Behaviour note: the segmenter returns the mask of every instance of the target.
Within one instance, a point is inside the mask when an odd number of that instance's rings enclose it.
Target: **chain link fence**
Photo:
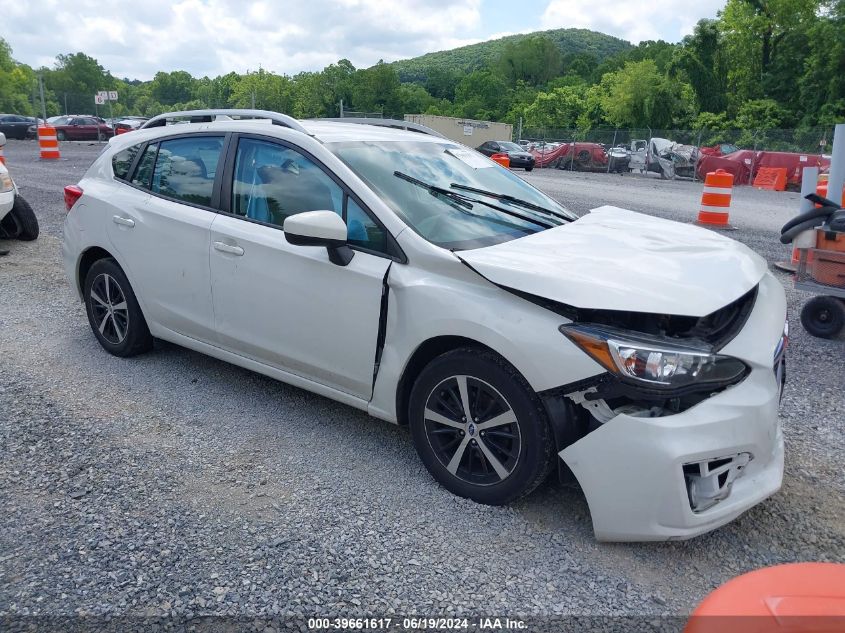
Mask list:
[[[742,130],[680,129],[610,129],[524,128],[520,138],[513,140],[540,143],[560,143],[583,142],[599,143],[607,147],[631,147],[632,141],[659,138],[670,140],[680,144],[701,147],[728,145],[740,149],[820,154],[830,153],[832,147],[834,127],[830,126],[801,129]]]

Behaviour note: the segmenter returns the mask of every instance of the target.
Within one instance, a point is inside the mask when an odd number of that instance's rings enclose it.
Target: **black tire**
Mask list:
[[[532,166],[528,166],[530,167],[526,167],[525,170],[526,172],[530,172],[535,168]]]
[[[150,350],[153,344],[153,340],[133,290],[123,271],[113,258],[97,260],[90,268],[83,283],[83,293],[88,320],[94,334],[104,349],[115,356],[130,357]],[[92,290],[98,298],[93,297]]]
[[[551,429],[541,402],[520,373],[506,361],[492,352],[473,348],[461,348],[441,355],[426,366],[415,381],[410,397],[408,417],[415,447],[426,468],[439,483],[452,493],[487,505],[503,505],[528,494],[544,481],[554,465],[554,443]],[[465,380],[465,391],[473,418],[465,423],[458,417],[463,412],[460,379]],[[482,429],[484,423],[495,418],[513,420]],[[439,414],[448,424],[431,419],[431,411]],[[489,459],[492,454],[496,464]]]
[[[56,136],[58,141],[66,141],[67,137],[66,138],[66,133],[62,130],[58,130]]]
[[[821,338],[832,338],[838,335],[845,326],[845,303],[837,298],[826,296],[816,296],[806,303],[801,313],[801,321],[803,326],[811,335]]]
[[[3,232],[13,238],[23,241],[32,241],[38,238],[39,232],[39,225],[36,217],[31,207],[25,199],[19,195],[16,194],[13,206],[6,218],[3,221]]]

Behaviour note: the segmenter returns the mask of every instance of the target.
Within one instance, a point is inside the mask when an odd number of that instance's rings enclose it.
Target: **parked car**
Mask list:
[[[19,193],[5,164],[0,160],[0,238],[8,238],[29,241],[36,239],[39,233],[39,227],[36,216],[28,203]],[[4,133],[0,132],[0,149],[6,144],[6,138]]]
[[[127,118],[116,121],[113,127],[115,134],[121,134],[139,129],[148,119],[143,117],[127,117]]]
[[[274,123],[233,121],[155,127],[113,138],[77,185],[66,186],[63,255],[68,278],[84,304],[93,334],[107,352],[126,358],[149,350],[155,338],[173,342],[342,402],[388,421],[409,426],[415,448],[430,474],[449,491],[485,504],[505,504],[531,492],[557,467],[559,476],[575,476],[588,501],[596,537],[605,540],[687,539],[729,522],[779,489],[783,472],[783,436],[777,419],[786,344],[784,290],[761,257],[741,244],[713,231],[612,207],[598,208],[580,218],[494,161],[445,138],[369,125],[297,120],[277,113],[257,112]]]
[[[103,121],[95,117],[85,116],[67,116],[58,119],[51,124],[56,130],[57,139],[60,141],[81,140],[103,140],[114,135],[112,128]]]
[[[479,146],[476,150],[487,156],[492,156],[495,154],[506,154],[510,161],[510,167],[515,168],[522,168],[529,172],[535,167],[535,159],[533,155],[515,143],[507,141],[488,141]]]
[[[31,117],[13,114],[0,114],[0,131],[9,139],[23,139],[27,138],[29,128],[35,123],[35,119]]]

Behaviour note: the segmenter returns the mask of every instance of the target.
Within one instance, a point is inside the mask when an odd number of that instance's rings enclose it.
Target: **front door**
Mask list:
[[[313,160],[292,147],[266,139],[240,137],[230,166],[233,177],[230,187],[224,186],[223,208],[230,212],[217,214],[211,229],[210,262],[215,323],[219,344],[228,350],[365,399],[371,397],[383,282],[392,259],[375,253],[386,248],[386,233],[348,192]],[[310,210],[332,210],[346,219],[351,244],[372,252],[357,251],[348,266],[332,264],[324,247],[293,246],[286,241],[282,228],[285,217]]]

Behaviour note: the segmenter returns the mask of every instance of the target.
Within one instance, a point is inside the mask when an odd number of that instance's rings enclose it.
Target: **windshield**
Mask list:
[[[405,223],[427,240],[439,246],[453,250],[472,249],[504,242],[560,225],[565,220],[504,200],[499,200],[487,195],[452,188],[454,184],[512,197],[572,219],[577,217],[508,170],[499,166],[473,150],[445,140],[441,142],[397,141],[347,142],[328,144],[329,148],[377,193]],[[454,199],[440,192],[432,191],[431,187],[452,191],[465,200]],[[396,176],[396,172],[411,179]]]
[[[509,142],[499,142],[499,147],[505,151],[524,152],[525,150],[521,147],[515,143]]]

